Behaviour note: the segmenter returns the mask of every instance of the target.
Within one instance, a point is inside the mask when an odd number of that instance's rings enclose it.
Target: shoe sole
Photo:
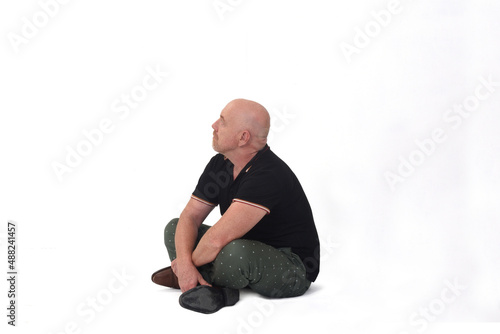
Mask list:
[[[185,308],[197,312],[207,314],[215,313],[225,306],[233,306],[239,299],[239,290],[227,288],[219,288],[201,285],[187,291],[180,296],[179,301],[180,305]]]

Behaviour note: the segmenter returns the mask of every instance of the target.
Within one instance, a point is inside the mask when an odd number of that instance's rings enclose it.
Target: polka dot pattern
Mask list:
[[[213,262],[199,268],[200,272],[207,281],[214,285],[238,289],[249,288],[264,296],[276,298],[299,296],[306,292],[311,283],[306,278],[306,269],[299,257],[288,248],[277,249],[258,241],[241,239],[236,239],[224,247]],[[178,220],[174,219],[166,226],[164,236],[165,244],[171,260],[175,259],[175,230]],[[201,225],[197,242],[211,226]]]

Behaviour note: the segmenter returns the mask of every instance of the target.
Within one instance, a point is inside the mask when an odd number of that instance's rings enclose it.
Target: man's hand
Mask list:
[[[198,284],[203,285],[212,286],[207,282],[205,281],[200,273],[195,266],[191,263],[184,261],[179,261],[178,262],[176,258],[171,264],[171,268],[177,277],[181,291],[184,292],[189,290],[197,286]]]

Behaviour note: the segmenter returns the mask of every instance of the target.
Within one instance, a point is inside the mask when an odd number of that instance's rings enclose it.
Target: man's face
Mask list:
[[[213,140],[212,145],[215,151],[224,154],[238,147],[237,138],[237,134],[235,130],[235,125],[231,116],[226,107],[221,113],[219,119],[211,126],[214,130],[213,136]]]

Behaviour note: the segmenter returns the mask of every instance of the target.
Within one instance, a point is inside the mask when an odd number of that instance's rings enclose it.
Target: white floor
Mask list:
[[[498,332],[500,319],[500,177],[500,120],[499,5],[490,1],[357,1],[353,3],[277,1],[73,1],[66,4],[47,0],[38,2],[25,0],[0,4],[0,20],[4,37],[1,50],[0,76],[0,243],[6,258],[6,229],[9,219],[18,222],[18,328],[2,325],[13,333],[99,333],[180,331],[211,333],[377,333],[392,334]],[[239,96],[256,100],[268,107],[273,121],[269,146],[290,165],[300,179],[312,205],[321,240],[321,275],[304,297],[270,301],[243,290],[239,304],[209,316],[188,311],[178,305],[179,292],[155,286],[149,279],[152,272],[169,264],[162,235],[165,224],[180,213],[208,159],[215,153],[210,148],[211,126],[226,103]],[[8,292],[6,279],[1,281],[1,294]],[[208,218],[211,225],[219,218],[216,211]]]
[[[55,247],[38,247],[36,242],[31,241],[34,247],[28,247],[29,229],[21,224],[19,237],[21,250],[19,258],[19,328],[24,333],[81,333],[166,331],[183,326],[191,332],[198,330],[210,333],[268,333],[285,331],[295,333],[314,331],[320,333],[340,332],[345,333],[439,333],[445,331],[477,330],[483,322],[500,321],[497,278],[499,273],[485,255],[482,260],[474,254],[450,255],[449,262],[458,261],[443,267],[440,257],[453,250],[438,249],[429,243],[423,245],[402,245],[384,254],[384,246],[374,247],[362,232],[349,234],[351,239],[324,239],[322,270],[318,280],[304,296],[292,299],[276,300],[261,298],[250,291],[242,290],[240,303],[211,315],[204,315],[185,310],[178,305],[179,291],[158,286],[150,282],[150,273],[167,264],[159,235],[154,237],[154,230],[162,228],[160,221],[124,221],[124,228],[112,232],[104,227],[100,236],[98,224],[91,224],[93,232],[84,232],[85,226],[65,230],[65,242],[53,241]],[[422,253],[430,247],[429,254]]]

